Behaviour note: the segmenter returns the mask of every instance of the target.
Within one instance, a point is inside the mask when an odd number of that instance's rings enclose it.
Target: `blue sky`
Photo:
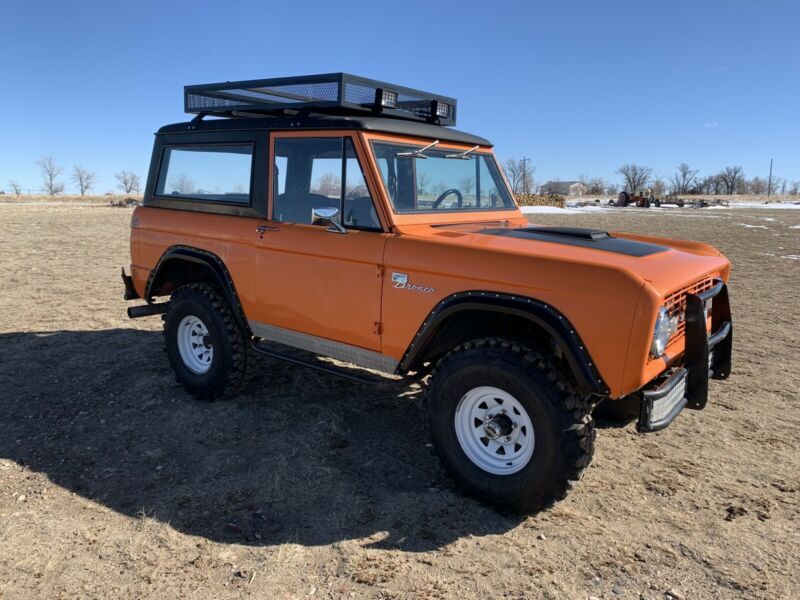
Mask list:
[[[436,0],[432,2],[257,2],[149,1],[125,2],[6,0],[0,6],[0,53],[2,133],[0,137],[0,190],[13,178],[30,190],[42,187],[35,160],[50,153],[64,169],[68,192],[74,189],[67,175],[74,164],[98,172],[97,193],[115,188],[114,173],[126,168],[146,177],[154,131],[161,125],[182,120],[182,86],[186,84],[287,75],[345,71],[458,97],[460,128],[492,139],[500,158],[530,156],[537,181],[576,178],[580,173],[618,181],[615,170],[626,161],[644,164],[667,177],[682,160],[708,175],[727,165],[743,165],[747,176],[767,176],[770,158],[775,158],[775,175],[800,181],[800,2],[775,0],[486,2]]]

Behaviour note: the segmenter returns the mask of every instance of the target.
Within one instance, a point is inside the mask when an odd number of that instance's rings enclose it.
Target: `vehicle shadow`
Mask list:
[[[0,334],[0,456],[47,475],[54,483],[127,516],[149,516],[186,533],[217,541],[261,545],[289,543],[316,545],[363,538],[370,547],[422,552],[443,546],[463,536],[501,533],[518,526],[521,518],[496,511],[459,493],[425,444],[417,387],[402,384],[388,390],[357,385],[328,375],[264,359],[248,391],[234,400],[208,403],[191,399],[176,382],[165,358],[160,332],[110,328],[106,330]]]

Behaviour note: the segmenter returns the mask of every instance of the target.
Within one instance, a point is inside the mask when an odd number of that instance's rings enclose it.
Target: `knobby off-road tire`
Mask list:
[[[542,509],[563,498],[582,476],[592,459],[596,434],[591,414],[592,404],[591,396],[577,391],[565,367],[554,360],[512,341],[495,338],[482,338],[465,343],[457,347],[439,361],[431,377],[426,395],[427,424],[432,441],[443,463],[461,486],[478,498],[524,513]],[[502,390],[506,405],[517,407],[507,413],[514,419],[533,424],[533,453],[519,470],[506,474],[495,474],[479,466],[468,454],[459,437],[457,414],[476,390]],[[480,419],[475,419],[475,427],[479,427]]]
[[[207,284],[195,283],[180,287],[172,295],[168,312],[163,316],[164,322],[163,332],[167,356],[178,381],[191,394],[199,399],[212,400],[232,397],[244,389],[249,380],[254,358],[249,350],[248,337],[237,323],[230,306],[222,294],[214,287]],[[186,357],[188,347],[190,355]]]

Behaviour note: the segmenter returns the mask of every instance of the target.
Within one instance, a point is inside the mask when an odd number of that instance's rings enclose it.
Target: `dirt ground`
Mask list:
[[[800,594],[800,456],[798,452],[800,367],[797,315],[800,292],[800,210],[618,210],[566,215],[531,215],[534,222],[597,227],[703,240],[719,246],[735,263],[731,286],[735,326],[734,374],[728,382],[711,382],[711,402],[704,412],[687,411],[667,430],[642,437],[631,426],[600,425],[595,461],[578,487],[554,509],[526,518],[500,513],[458,492],[423,441],[416,388],[378,391],[266,359],[249,392],[231,402],[201,403],[191,400],[175,382],[162,350],[159,318],[127,320],[118,268],[128,262],[127,229],[131,210],[101,207],[0,205],[0,598],[285,598],[467,598],[797,598]]]

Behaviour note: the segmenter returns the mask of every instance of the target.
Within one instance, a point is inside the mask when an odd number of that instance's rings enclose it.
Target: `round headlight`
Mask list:
[[[650,349],[650,353],[653,358],[657,358],[663,355],[670,337],[671,329],[670,317],[665,307],[660,307],[658,313],[655,323],[653,338]]]

